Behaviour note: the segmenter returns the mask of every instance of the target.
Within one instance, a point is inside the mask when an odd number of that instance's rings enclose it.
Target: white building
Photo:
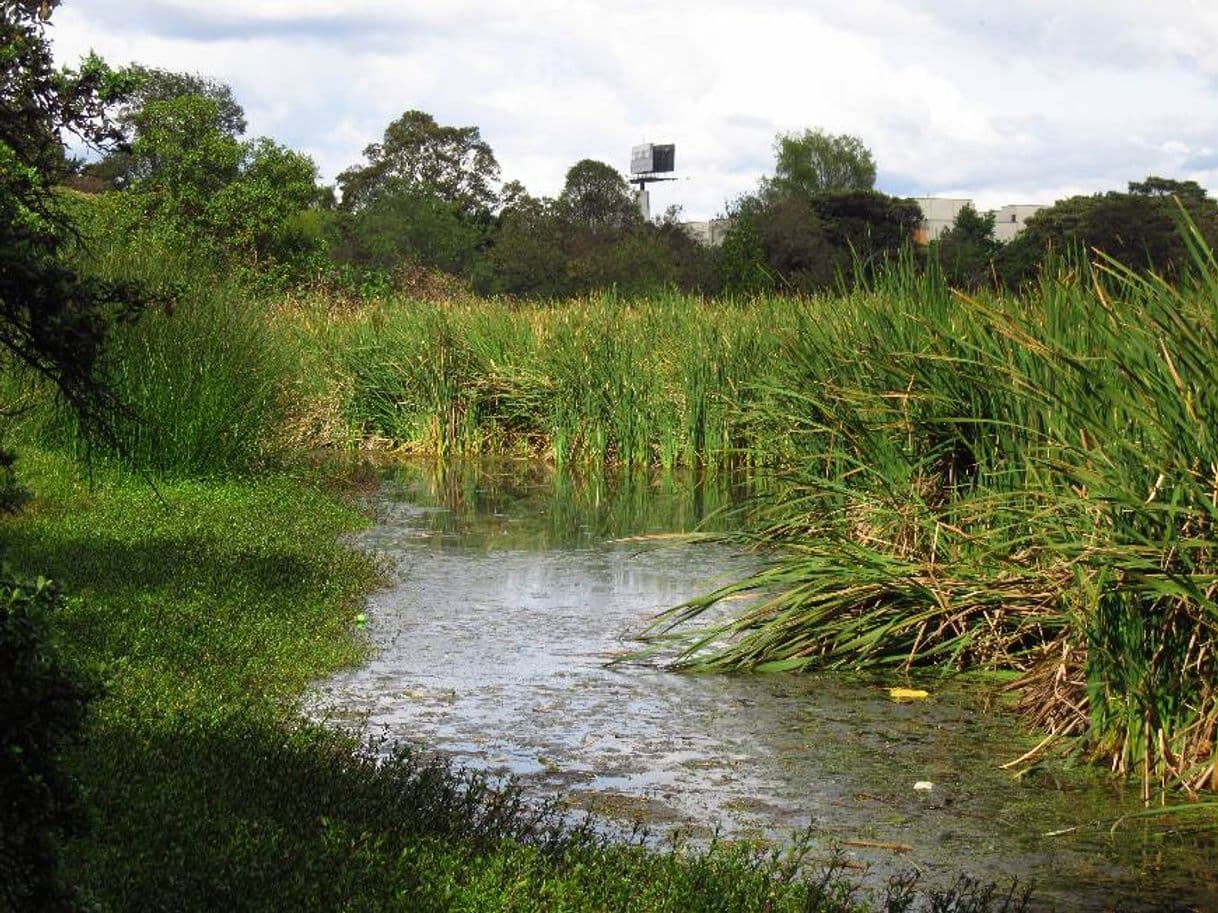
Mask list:
[[[690,221],[680,223],[682,228],[695,240],[707,247],[718,247],[723,241],[730,226],[730,220],[725,218],[719,218],[703,221]]]
[[[1044,204],[1010,204],[1002,207],[995,211],[995,230],[994,235],[997,240],[1003,242],[1009,241],[1022,231],[1028,218],[1044,207]]]
[[[961,198],[922,197],[913,199],[922,210],[923,220],[914,237],[917,244],[926,244],[937,239],[953,225],[958,214],[967,205],[972,205],[971,199]]]
[[[956,218],[965,205],[972,205],[971,199],[957,198],[922,197],[913,199],[919,204],[923,214],[923,220],[915,235],[915,242],[925,244],[938,239],[954,224]],[[1044,208],[1044,204],[1011,204],[994,211],[995,219],[994,238],[1001,242],[1011,241],[1024,227],[1027,219],[1040,209]]]

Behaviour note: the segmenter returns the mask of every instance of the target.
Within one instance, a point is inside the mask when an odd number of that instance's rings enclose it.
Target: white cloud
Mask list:
[[[247,111],[250,129],[311,153],[330,180],[406,109],[419,107],[446,124],[478,125],[500,160],[504,177],[520,179],[535,193],[556,194],[568,167],[582,157],[603,159],[625,171],[630,146],[643,140],[676,142],[680,181],[653,187],[653,210],[678,202],[692,218],[712,215],[771,169],[774,133],[814,126],[858,135],[874,150],[883,188],[894,192],[964,194],[990,204],[1112,189],[1152,172],[1213,183],[1217,169],[1207,117],[1218,93],[1218,6],[1196,0],[1161,0],[1152,10],[1133,0],[1033,0],[983,5],[970,0],[858,0],[854,2],[639,0],[391,2],[387,0],[152,0],[71,0],[55,14],[56,50],[65,63],[92,47],[117,64],[133,60],[167,68],[199,71],[231,83]]]

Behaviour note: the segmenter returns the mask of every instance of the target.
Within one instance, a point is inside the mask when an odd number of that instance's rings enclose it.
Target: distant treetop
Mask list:
[[[775,175],[762,183],[762,193],[766,196],[794,194],[810,195],[819,193],[875,189],[876,165],[871,152],[858,137],[845,134],[833,135],[819,129],[810,129],[799,133],[778,134],[775,141]]]

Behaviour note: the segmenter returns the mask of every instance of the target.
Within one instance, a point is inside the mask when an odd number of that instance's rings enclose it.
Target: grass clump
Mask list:
[[[1208,250],[1196,243],[1197,274],[1184,286],[1139,277],[1110,262],[1066,265],[1025,297],[978,299],[955,295],[933,282],[893,275],[887,287],[856,295],[833,313],[811,316],[784,350],[784,372],[756,414],[789,468],[778,497],[754,506],[755,542],[781,549],[781,557],[754,576],[668,613],[660,627],[688,622],[725,596],[745,589],[763,597],[744,614],[703,631],[688,644],[683,663],[700,668],[789,670],[816,667],[1001,667],[1024,673],[1016,684],[1026,713],[1055,734],[1084,736],[1090,753],[1141,779],[1147,799],[1153,783],[1195,792],[1216,787],[1218,592],[1218,458],[1213,429],[1218,426],[1218,268]]]

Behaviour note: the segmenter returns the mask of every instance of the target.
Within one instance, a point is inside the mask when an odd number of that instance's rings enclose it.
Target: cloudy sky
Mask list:
[[[567,167],[582,158],[597,158],[627,171],[630,146],[643,142],[675,142],[679,181],[653,187],[652,212],[678,203],[688,218],[709,218],[772,170],[775,134],[812,127],[859,136],[876,155],[879,188],[893,194],[968,196],[984,209],[1012,202],[1046,202],[1074,193],[1117,189],[1148,174],[1194,179],[1218,192],[1218,3],[1213,0],[985,0],[615,0],[111,0],[67,0],[55,15],[53,31],[58,61],[70,63],[92,47],[109,61],[199,72],[230,83],[246,110],[251,133],[309,152],[329,182],[406,109],[427,110],[443,125],[476,125],[497,154],[504,179],[521,179],[534,195],[556,195]]]

